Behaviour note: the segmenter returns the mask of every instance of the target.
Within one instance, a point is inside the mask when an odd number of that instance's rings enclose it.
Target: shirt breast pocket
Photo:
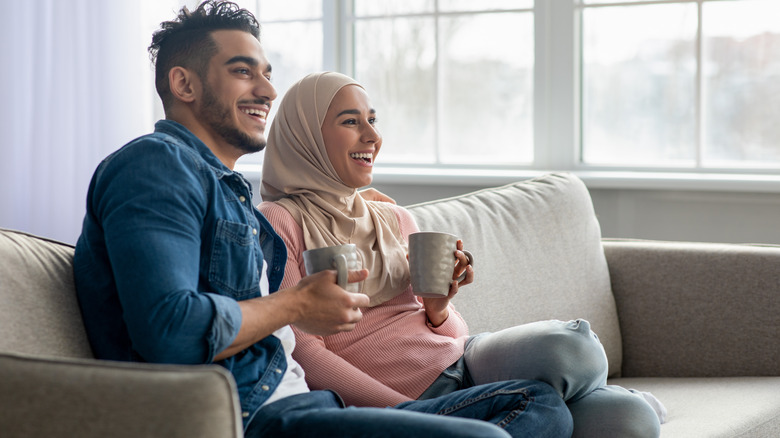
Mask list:
[[[252,227],[242,223],[231,222],[221,219],[217,221],[216,231],[209,269],[209,281],[215,286],[219,288],[216,292],[238,299],[260,294],[258,260],[260,256],[256,233]]]

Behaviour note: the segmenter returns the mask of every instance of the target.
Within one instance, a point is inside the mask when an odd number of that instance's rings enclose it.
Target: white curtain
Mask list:
[[[151,39],[151,33],[162,20],[172,18],[179,2],[154,0],[0,0],[0,122],[0,227],[21,230],[72,243],[78,238],[85,209],[86,194],[90,178],[100,160],[130,140],[151,131],[160,109],[153,87],[153,72],[146,49]]]

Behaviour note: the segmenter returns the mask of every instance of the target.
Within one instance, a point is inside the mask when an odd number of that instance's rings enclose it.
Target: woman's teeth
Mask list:
[[[352,153],[348,155],[353,159],[362,160],[368,163],[370,163],[371,162],[373,158],[373,154],[371,153]]]

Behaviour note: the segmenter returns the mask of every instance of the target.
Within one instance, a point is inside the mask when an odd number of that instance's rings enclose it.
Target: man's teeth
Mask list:
[[[361,159],[367,161],[371,161],[373,157],[373,153],[352,153],[351,152],[350,157],[354,159]]]
[[[247,114],[259,117],[259,118],[264,119],[266,118],[266,114],[265,112],[258,109],[246,108],[248,109],[241,109],[241,111]]]

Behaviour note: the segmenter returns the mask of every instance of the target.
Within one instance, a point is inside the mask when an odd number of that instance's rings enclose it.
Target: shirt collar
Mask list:
[[[184,144],[194,149],[212,169],[219,179],[226,177],[238,178],[245,183],[251,195],[252,189],[251,183],[241,174],[230,169],[222,163],[216,155],[196,136],[191,131],[181,124],[172,120],[165,119],[157,121],[155,125],[155,131],[171,135],[184,141]]]

